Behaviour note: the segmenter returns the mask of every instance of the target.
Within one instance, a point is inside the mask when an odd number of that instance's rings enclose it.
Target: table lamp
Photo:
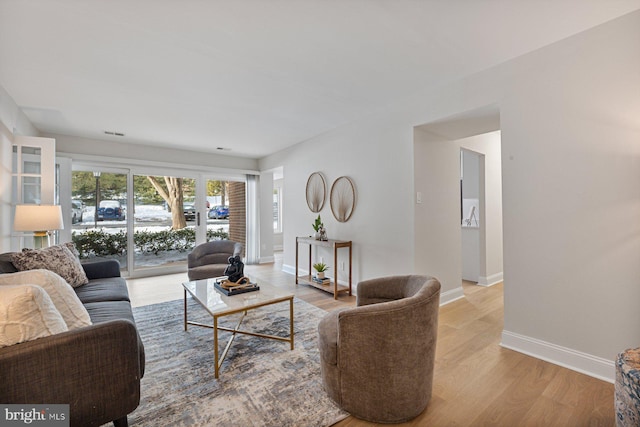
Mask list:
[[[63,217],[60,205],[39,205],[31,204],[29,205],[17,205],[14,220],[14,231],[30,231],[34,232],[34,246],[37,248],[49,247],[49,231],[63,229]]]

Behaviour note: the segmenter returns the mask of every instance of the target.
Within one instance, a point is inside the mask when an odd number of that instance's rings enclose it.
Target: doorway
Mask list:
[[[481,259],[482,245],[480,241],[480,201],[484,194],[484,182],[480,169],[484,169],[484,155],[461,147],[460,152],[460,189],[461,223],[462,267],[462,279],[476,284],[480,281]]]
[[[475,280],[479,284],[487,286],[500,282],[503,276],[502,225],[502,179],[500,118],[499,109],[495,104],[484,107],[423,125],[414,128],[414,178],[415,198],[414,221],[415,228],[414,253],[414,271],[418,274],[427,274],[437,277],[442,285],[441,304],[465,297],[462,285],[462,267],[463,261],[462,246],[463,220],[471,218],[471,225],[478,225],[477,236],[481,246],[478,250],[479,265]],[[481,162],[477,169],[481,169],[479,182],[484,176],[484,185],[480,185],[480,191],[485,187],[485,197],[479,195],[474,211],[475,217],[469,218],[473,203],[463,206],[461,194],[461,175],[460,164],[461,148],[484,156],[484,170]]]
[[[456,141],[460,148],[461,172],[460,200],[461,214],[462,279],[474,282],[483,286],[491,286],[503,280],[502,216],[502,176],[501,153],[501,131],[496,131],[464,138]]]

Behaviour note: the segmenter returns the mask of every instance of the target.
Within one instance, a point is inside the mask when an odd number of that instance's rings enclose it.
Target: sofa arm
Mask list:
[[[138,406],[140,397],[140,364],[137,333],[134,324],[127,320],[113,320],[0,349],[0,403],[24,403],[39,404],[54,403],[70,405],[71,426],[97,426],[126,416]]]
[[[83,262],[82,265],[89,280],[97,279],[102,278],[117,277],[121,277],[120,268],[120,263],[116,260],[102,260],[100,261]]]

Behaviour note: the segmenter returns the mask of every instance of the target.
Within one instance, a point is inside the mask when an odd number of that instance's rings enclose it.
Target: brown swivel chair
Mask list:
[[[228,240],[215,240],[196,246],[192,252],[188,254],[187,260],[188,262],[188,277],[190,281],[222,276],[228,264],[229,257],[238,255],[242,256],[243,244]]]
[[[355,417],[378,423],[396,423],[408,421],[421,413],[426,407],[431,397],[435,356],[440,289],[440,284],[437,279],[426,276],[411,275],[380,278],[360,282],[357,287],[357,307],[337,310],[326,315],[319,324],[319,342],[322,378],[325,390],[338,405]]]

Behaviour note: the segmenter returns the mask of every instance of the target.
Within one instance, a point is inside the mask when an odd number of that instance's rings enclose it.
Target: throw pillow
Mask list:
[[[15,286],[0,286],[0,348],[36,339],[67,331],[67,327],[62,317],[47,294],[41,287],[33,285],[19,285]]]
[[[21,271],[37,269],[46,269],[54,272],[58,274],[72,286],[75,287],[88,283],[88,279],[78,258],[74,256],[66,246],[62,245],[58,245],[40,249],[23,249],[23,253],[14,253],[12,256],[12,261],[16,268]]]
[[[92,324],[88,313],[71,286],[61,277],[57,274],[51,271],[42,269],[37,269],[8,274],[4,274],[0,275],[0,285],[25,285],[29,284],[41,286],[48,294],[56,308],[63,318],[69,330],[71,330],[90,325]]]
[[[75,245],[73,242],[62,243],[63,246],[67,247],[74,256],[79,259],[80,258],[80,254]]]

